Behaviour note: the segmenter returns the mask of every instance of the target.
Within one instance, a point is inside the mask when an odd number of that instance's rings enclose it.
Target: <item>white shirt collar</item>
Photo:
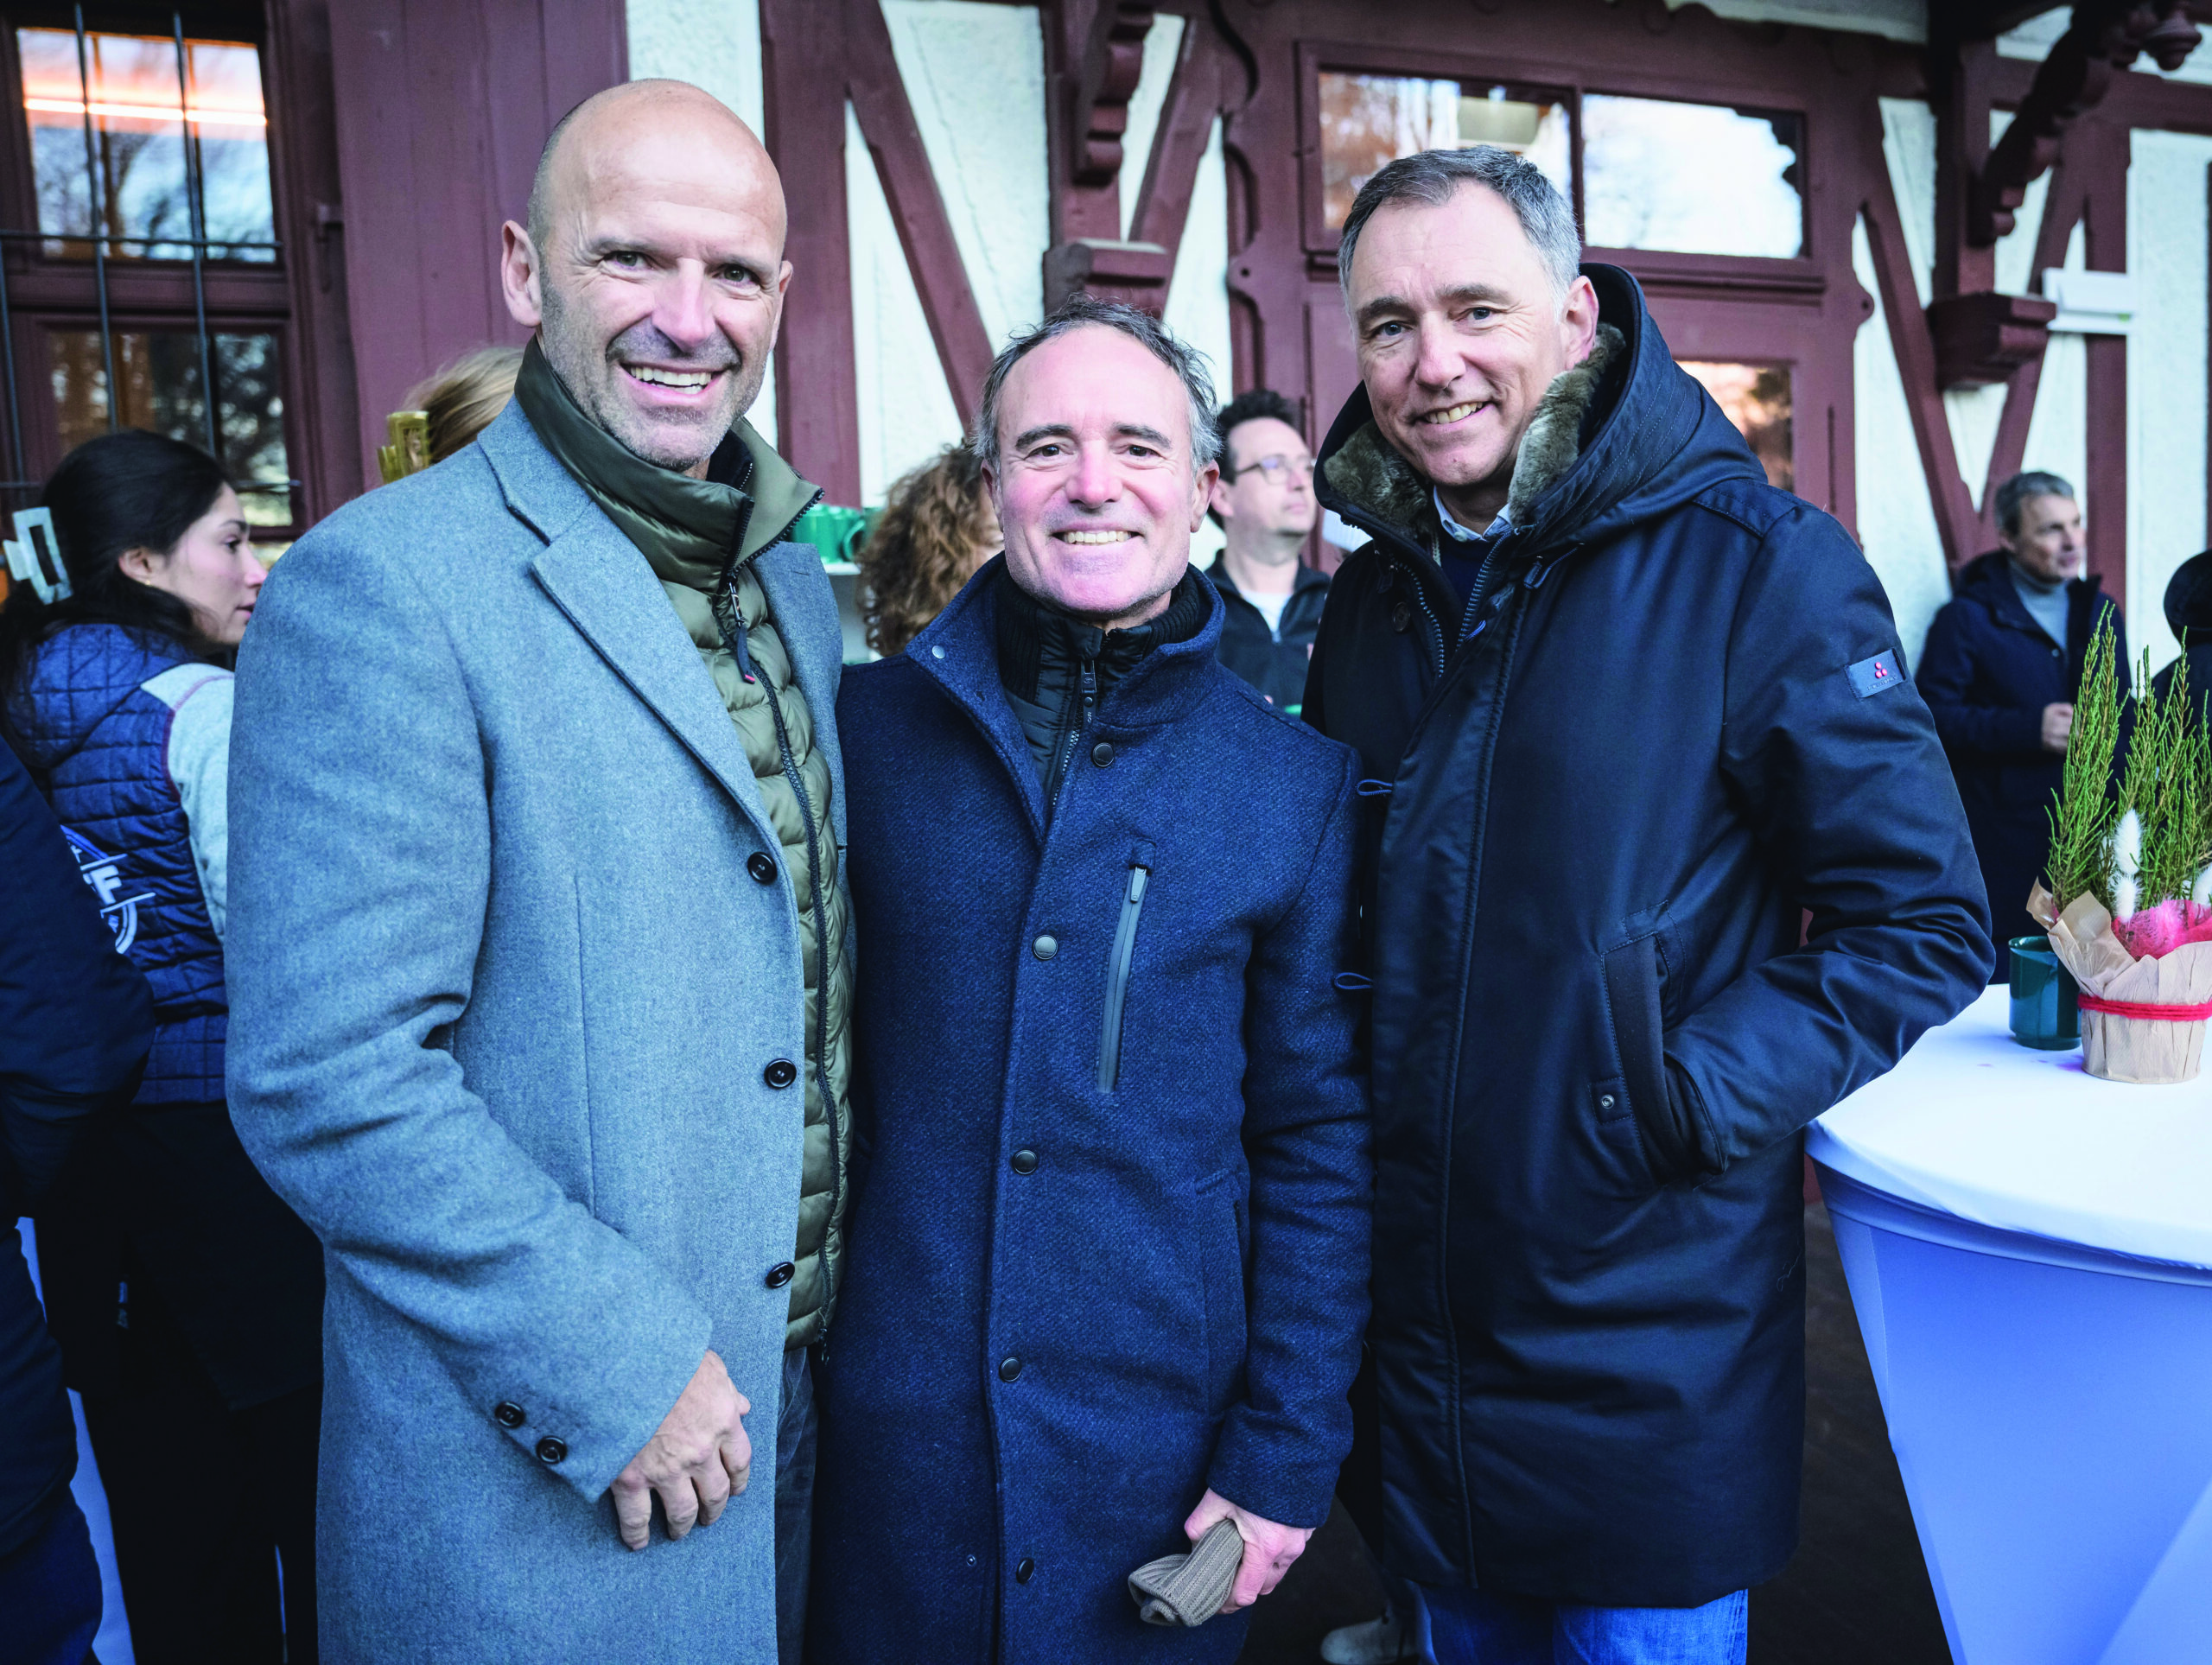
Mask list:
[[[1478,543],[1495,538],[1511,528],[1508,512],[1502,508],[1485,531],[1478,533],[1467,528],[1452,516],[1444,505],[1440,492],[1433,486],[1432,493],[1440,526],[1446,534],[1459,543]]]

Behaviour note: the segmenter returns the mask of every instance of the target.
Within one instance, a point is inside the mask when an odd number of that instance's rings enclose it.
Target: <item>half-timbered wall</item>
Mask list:
[[[332,16],[346,270],[365,448],[405,382],[505,327],[493,273],[498,218],[516,210],[543,126],[591,86],[623,73],[695,79],[760,126],[785,174],[796,274],[770,390],[754,419],[836,502],[868,503],[964,429],[994,349],[1071,286],[1150,305],[1211,356],[1224,395],[1262,382],[1293,397],[1318,436],[1355,379],[1336,286],[1332,231],[1319,216],[1318,76],[1336,70],[1727,105],[1801,117],[1803,246],[1784,258],[1594,248],[1637,275],[1678,357],[1789,368],[1792,486],[1853,529],[1886,586],[1913,651],[1958,565],[1991,545],[1990,486],[2023,465],[2064,473],[2082,487],[2095,569],[2129,607],[2138,639],[2171,654],[2158,603],[2171,568],[2208,543],[2208,265],[2212,248],[2212,48],[2171,76],[2139,66],[2069,131],[2060,163],[2036,181],[1977,282],[2001,294],[2033,295],[2052,266],[2131,273],[2139,306],[2132,335],[2054,334],[2047,348],[1992,385],[1942,390],[1927,305],[1960,287],[1943,145],[1979,156],[2003,131],[2065,16],[2063,8],[1945,66],[1918,0],[546,0],[537,8],[371,0]],[[1942,128],[1953,82],[1930,86],[1931,65],[1981,98],[1988,138]]]

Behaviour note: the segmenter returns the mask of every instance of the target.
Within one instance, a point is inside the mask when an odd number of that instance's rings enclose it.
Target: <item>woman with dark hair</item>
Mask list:
[[[948,447],[929,463],[903,476],[890,488],[887,506],[856,556],[863,588],[862,607],[868,645],[886,658],[898,652],[944,609],[972,575],[1001,547],[998,523],[976,457],[965,443]]]
[[[314,1238],[249,1164],[225,1104],[226,796],[232,660],[264,579],[236,493],[211,457],[150,432],[122,431],[88,442],[67,456],[44,488],[60,571],[14,585],[0,613],[0,726],[50,801],[116,937],[155,990],[156,1037],[134,1101],[91,1129],[39,1216],[48,1320],[84,1405],[110,1508],[125,1605],[140,1662],[315,1660],[313,1519],[320,1397],[321,1253]]]

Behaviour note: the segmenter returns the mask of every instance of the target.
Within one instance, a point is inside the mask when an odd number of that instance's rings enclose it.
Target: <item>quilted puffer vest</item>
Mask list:
[[[141,685],[189,657],[170,643],[108,624],[65,627],[41,646],[10,714],[28,749],[24,761],[45,791],[123,950],[148,978],[155,997],[156,1028],[136,1103],[213,1103],[223,1100],[227,1004],[221,948],[201,888],[181,798],[167,766],[173,709]]]
[[[827,764],[815,745],[812,717],[772,618],[766,594],[747,560],[736,570],[732,594],[753,679],[748,681],[718,626],[709,594],[678,581],[663,579],[663,587],[714,679],[752,766],[782,848],[784,866],[797,900],[807,1004],[804,1140],[801,1197],[786,1346],[807,1345],[826,1329],[842,1251],[842,1154],[849,1147],[850,979],[845,950],[849,925],[830,812],[830,781]],[[809,817],[822,867],[817,876],[810,861]],[[821,1086],[826,1079],[833,1103],[824,1104]],[[801,785],[807,799],[804,814],[796,787]],[[825,966],[829,987],[818,986]]]

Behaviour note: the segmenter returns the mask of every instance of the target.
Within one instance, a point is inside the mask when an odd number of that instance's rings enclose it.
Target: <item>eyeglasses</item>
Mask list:
[[[1280,485],[1293,477],[1310,483],[1314,474],[1316,466],[1311,457],[1293,457],[1277,453],[1255,460],[1236,467],[1238,474],[1256,468],[1270,484]]]

